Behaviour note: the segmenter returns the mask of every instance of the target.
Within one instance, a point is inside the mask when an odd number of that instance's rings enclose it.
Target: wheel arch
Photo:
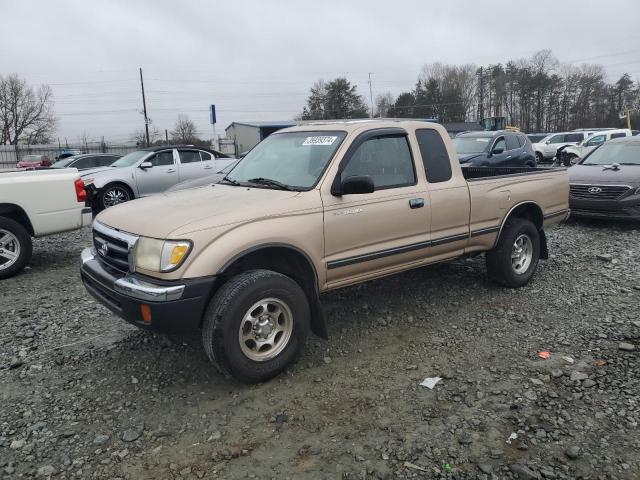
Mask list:
[[[23,208],[16,204],[8,203],[0,203],[0,215],[13,220],[22,225],[26,229],[30,236],[35,236],[35,232],[32,224],[26,212]]]
[[[530,220],[534,224],[540,235],[540,259],[548,259],[548,249],[546,235],[544,231],[544,216],[542,208],[534,201],[523,201],[513,206],[506,214],[501,223],[494,245],[495,248],[499,240],[505,225],[510,218],[517,217]]]
[[[116,179],[118,180],[113,180],[106,182],[103,186],[98,189],[102,192],[106,188],[111,186],[118,185],[126,187],[131,193],[133,198],[131,199],[136,198],[136,194],[135,190],[131,184],[130,185],[127,181],[120,179]]]
[[[319,296],[318,281],[318,274],[315,266],[309,255],[298,247],[289,244],[279,243],[269,243],[255,246],[240,252],[225,263],[216,274],[225,280],[244,271],[258,269],[265,269],[274,271],[290,277],[300,285],[308,299],[311,312],[311,328],[314,334],[322,338],[328,338],[327,328]]]

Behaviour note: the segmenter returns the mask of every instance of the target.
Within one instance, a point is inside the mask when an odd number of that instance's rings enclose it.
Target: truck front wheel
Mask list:
[[[493,281],[505,287],[518,288],[527,284],[535,273],[538,264],[540,252],[540,235],[534,224],[529,220],[517,217],[508,220],[501,232],[497,245],[486,254],[486,262],[489,278]]]
[[[0,217],[0,279],[4,279],[13,276],[24,268],[30,261],[32,254],[32,242],[29,234],[25,228],[19,223],[9,218]]]
[[[203,322],[203,344],[208,358],[226,375],[245,383],[255,383],[265,381],[277,375],[298,358],[310,329],[310,308],[304,292],[296,282],[287,276],[269,270],[254,270],[239,274],[228,281],[218,290],[208,305]]]

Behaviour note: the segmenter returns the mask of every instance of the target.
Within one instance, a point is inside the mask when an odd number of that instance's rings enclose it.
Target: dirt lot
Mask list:
[[[270,383],[247,387],[226,380],[208,364],[198,338],[168,337],[142,332],[128,326],[93,301],[84,291],[78,276],[78,251],[90,242],[89,230],[36,241],[32,268],[0,286],[0,477],[161,479],[168,478],[341,478],[345,479],[386,478],[640,478],[640,315],[640,243],[634,226],[603,223],[572,222],[550,232],[551,259],[542,264],[532,285],[518,291],[496,288],[487,281],[482,257],[415,271],[326,295],[325,300],[332,336],[328,343],[313,337],[298,364]],[[418,384],[432,375],[444,377],[432,391]],[[552,352],[545,361],[536,355],[544,349]]]

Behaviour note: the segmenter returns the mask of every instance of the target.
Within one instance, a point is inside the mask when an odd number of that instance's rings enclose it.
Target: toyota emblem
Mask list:
[[[602,188],[594,186],[595,187],[590,187],[588,190],[588,192],[593,194],[597,194],[602,192]]]

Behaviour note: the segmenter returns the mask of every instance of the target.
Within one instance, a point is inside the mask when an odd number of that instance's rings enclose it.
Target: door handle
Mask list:
[[[176,171],[176,170],[172,168],[173,169],[169,169],[165,172],[168,173],[175,173]]]
[[[213,167],[209,165],[210,166],[205,166],[202,168],[207,169],[212,169]]]
[[[425,203],[424,199],[422,198],[415,198],[410,200],[409,201],[409,205],[411,209],[415,209],[424,207]]]

